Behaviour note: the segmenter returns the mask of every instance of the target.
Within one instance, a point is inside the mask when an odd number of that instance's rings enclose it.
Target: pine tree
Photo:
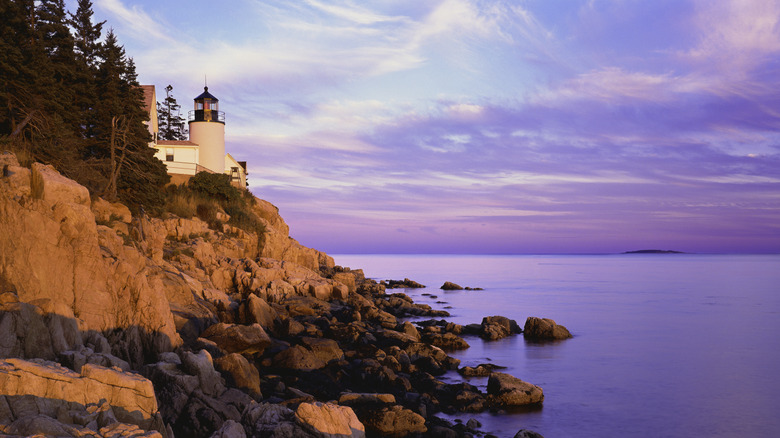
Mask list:
[[[60,0],[40,1],[23,0],[0,3],[3,20],[0,53],[3,90],[0,94],[3,106],[3,113],[0,117],[0,128],[13,149],[23,151],[29,158],[57,165],[69,177],[78,162],[74,161],[77,138],[73,134],[74,118],[68,107],[72,94],[69,86],[73,75],[72,39],[65,23],[64,3]]]
[[[162,102],[157,102],[157,107],[159,122],[159,138],[163,140],[186,140],[187,136],[187,131],[185,127],[185,120],[180,114],[181,105],[178,104],[172,93],[173,87],[169,85],[165,88],[166,94],[166,98]]]
[[[93,23],[92,19],[93,13],[91,0],[79,0],[76,14],[70,14],[69,24],[73,28],[75,48],[74,52],[76,64],[76,76],[73,83],[74,95],[74,104],[77,108],[80,116],[79,127],[80,136],[85,139],[86,143],[91,143],[95,137],[94,105],[98,99],[96,81],[98,70],[99,55],[101,48],[100,38],[102,33],[102,28],[105,22]],[[88,144],[84,146],[89,150]]]
[[[64,6],[64,0],[0,0],[0,130],[0,142],[25,155],[25,159],[54,164],[60,172],[86,186],[91,192],[122,200],[135,210],[142,204],[152,211],[163,202],[161,187],[169,180],[164,163],[154,157],[155,150],[149,147],[148,113],[143,106],[143,90],[139,87],[134,61],[126,55],[113,32],[109,32],[103,45],[98,43],[103,23],[92,24],[91,1],[80,0],[77,12],[69,18]]]
[[[106,160],[106,171],[107,180],[101,192],[110,198],[116,197],[136,208],[142,205],[152,209],[160,205],[163,200],[160,188],[169,180],[164,163],[154,157],[155,150],[149,146],[151,137],[147,127],[148,114],[144,109],[143,92],[137,81],[137,75],[133,60],[127,57],[124,49],[118,42],[113,30],[108,31],[101,52],[101,61],[98,72],[97,85],[101,94],[96,106],[96,147],[90,152],[93,158]]]
[[[92,17],[94,13],[92,9],[92,2],[89,0],[78,0],[78,7],[75,14],[70,14],[70,23],[74,31],[75,48],[75,52],[78,59],[89,67],[96,69],[98,64],[98,57],[101,45],[99,41],[102,33],[102,28],[106,21],[95,23],[92,22]]]

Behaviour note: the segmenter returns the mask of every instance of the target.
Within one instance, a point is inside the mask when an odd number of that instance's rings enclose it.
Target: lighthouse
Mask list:
[[[223,173],[225,168],[225,114],[218,107],[218,99],[209,93],[207,85],[202,93],[194,99],[194,110],[190,111],[188,119],[190,141],[199,145],[199,165],[214,173]]]

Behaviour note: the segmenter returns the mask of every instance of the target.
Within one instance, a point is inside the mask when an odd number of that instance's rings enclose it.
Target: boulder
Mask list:
[[[212,396],[219,396],[225,389],[224,383],[220,375],[214,368],[212,357],[206,350],[200,350],[197,354],[192,352],[186,351],[181,354],[182,364],[182,369],[189,374],[198,377],[200,390],[205,394]]]
[[[488,379],[487,391],[488,395],[488,402],[494,406],[500,407],[526,405],[530,404],[541,403],[544,397],[542,388],[521,380],[508,374],[499,372],[493,372]]]
[[[522,331],[516,321],[502,316],[492,316],[483,318],[480,331],[480,337],[487,340],[498,340],[513,334],[521,333]]]
[[[457,370],[462,376],[467,377],[486,377],[493,373],[495,369],[505,369],[506,367],[496,365],[492,364],[480,364],[475,367],[466,366]]]
[[[115,369],[88,364],[83,366],[80,373],[76,373],[55,363],[41,360],[26,360],[11,358],[0,361],[0,391],[10,403],[11,411],[17,419],[32,415],[42,414],[51,417],[57,417],[61,409],[67,411],[75,403],[82,406],[92,405],[99,406],[106,402],[119,421],[136,425],[144,429],[164,430],[158,411],[157,401],[152,383],[139,375]]]
[[[378,393],[342,393],[337,401],[341,405],[351,406],[380,405],[394,405],[396,402],[396,397],[392,394]]]
[[[404,437],[416,434],[428,432],[424,418],[418,414],[401,406],[396,405],[391,407],[372,412],[372,414],[363,421],[367,431],[373,432],[382,436],[393,437]]]
[[[542,435],[536,432],[524,429],[520,429],[513,438],[544,438]]]
[[[265,349],[271,345],[271,340],[260,324],[242,325],[219,323],[211,326],[204,331],[200,336],[217,344],[219,348],[227,353],[252,354],[261,354]]]
[[[12,293],[3,294],[5,304],[0,304],[0,358],[5,357],[34,358],[38,357],[51,360],[55,358],[55,352],[52,345],[51,336],[41,309],[36,306],[26,303],[16,301],[16,295]]]
[[[120,203],[111,203],[98,196],[91,204],[91,208],[97,221],[109,223],[108,222],[118,221],[129,224],[132,220],[132,215],[128,207]]]
[[[463,290],[463,287],[457,284],[447,281],[440,287],[440,289],[445,290]]]
[[[423,341],[427,342],[446,351],[450,351],[468,349],[469,345],[464,339],[452,333],[425,333],[422,337]]]
[[[263,397],[260,389],[260,378],[258,369],[250,363],[246,358],[234,352],[216,360],[216,365],[228,382],[237,387],[245,390],[253,396],[259,399]]]
[[[311,433],[316,437],[327,438],[361,438],[365,437],[365,429],[362,423],[358,419],[352,409],[346,406],[340,406],[329,403],[314,402],[312,403],[301,403],[298,407],[295,413],[295,419],[303,428]]]
[[[357,291],[356,285],[356,281],[355,274],[348,272],[339,272],[333,274],[332,279],[337,282],[347,286],[349,293],[353,293]]]
[[[252,324],[256,323],[261,325],[265,329],[272,328],[276,317],[276,313],[272,307],[263,299],[253,294],[250,294],[245,302],[240,305],[239,312],[239,316],[244,323],[248,324]]]
[[[275,366],[284,368],[309,371],[324,368],[330,361],[342,359],[344,355],[343,351],[339,347],[336,341],[330,339],[303,337],[300,344],[289,348],[279,353],[274,357],[273,362]]]
[[[241,422],[246,428],[248,435],[259,437],[284,438],[294,437],[299,438],[307,438],[312,435],[303,429],[296,421],[295,416],[295,412],[283,405],[267,403],[261,403],[252,405],[245,410],[242,417]]]
[[[561,340],[571,338],[572,336],[566,327],[556,324],[554,320],[545,318],[530,317],[526,320],[523,332],[526,339],[539,341],[550,340]]]
[[[58,202],[80,204],[86,206],[90,206],[90,196],[87,188],[70,179],[63,176],[50,165],[46,165],[39,163],[34,163],[31,167],[31,183],[33,195],[36,198],[45,200],[51,203],[56,203]]]
[[[221,428],[213,433],[210,438],[246,438],[246,434],[244,429],[241,424],[233,420],[228,420],[223,423]]]

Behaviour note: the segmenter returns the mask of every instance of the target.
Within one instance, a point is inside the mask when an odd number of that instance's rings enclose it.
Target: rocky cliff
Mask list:
[[[468,383],[446,384],[435,377],[460,365],[443,350],[469,347],[458,335],[466,329],[444,321],[414,324],[397,320],[407,316],[444,316],[448,313],[413,303],[405,294],[385,294],[384,286],[365,278],[362,271],[335,266],[332,257],[296,243],[274,205],[257,199],[249,207],[263,226],[253,233],[228,225],[213,226],[196,218],[133,216],[125,206],[91,196],[85,188],[59,174],[54,168],[36,163],[29,168],[21,167],[12,153],[0,153],[0,435],[117,436],[251,436],[306,437],[411,436],[433,433],[460,437],[467,433],[432,415],[441,410],[475,412],[506,403],[497,395],[511,390],[503,387],[488,395]],[[491,319],[473,329],[494,333]]]

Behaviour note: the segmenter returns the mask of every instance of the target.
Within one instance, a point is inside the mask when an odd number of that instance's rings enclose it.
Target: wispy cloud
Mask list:
[[[205,39],[148,6],[130,6],[131,1],[109,0],[100,3],[139,49],[133,53],[142,76],[162,84],[172,82],[180,90],[199,89],[205,72],[228,114],[228,148],[250,162],[250,183],[257,194],[279,204],[295,235],[340,248],[337,239],[322,236],[355,233],[355,242],[375,241],[374,249],[428,243],[439,248],[452,248],[453,242],[508,250],[557,244],[570,250],[652,234],[702,243],[740,222],[765,232],[780,212],[780,80],[775,73],[780,47],[780,2],[755,0],[627,2],[518,2],[507,0],[451,0],[386,2],[253,0],[236,5],[248,18],[232,32],[215,32]],[[214,25],[229,26],[215,16]]]

